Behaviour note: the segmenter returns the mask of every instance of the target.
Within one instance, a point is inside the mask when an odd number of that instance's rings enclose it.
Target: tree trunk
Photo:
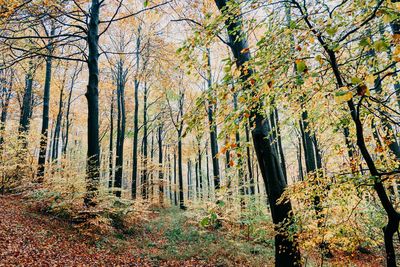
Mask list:
[[[34,68],[32,60],[29,63],[29,68],[28,72],[25,76],[25,89],[22,103],[20,120],[19,123],[19,133],[22,134],[26,134],[29,128],[29,121],[31,109],[32,102],[32,98],[33,76]]]
[[[148,95],[147,97],[148,91],[147,85],[145,82],[144,86],[143,105],[143,139],[142,143],[143,147],[143,161],[142,176],[141,180],[142,190],[142,197],[143,199],[147,199],[149,195],[149,185],[147,168],[148,154],[148,135],[147,114],[147,101]]]
[[[185,210],[186,208],[184,204],[184,200],[183,181],[183,169],[182,150],[182,130],[179,130],[178,133],[178,170],[179,190],[179,208]]]
[[[216,110],[216,105],[214,97],[214,93],[212,87],[211,59],[210,54],[210,49],[207,48],[207,57],[208,75],[207,79],[209,94],[209,101],[207,110],[208,114],[209,128],[210,132],[211,154],[212,159],[213,173],[214,185],[215,189],[220,189],[220,174],[218,154],[217,126],[215,121],[214,114]]]
[[[5,78],[4,83],[2,90],[2,103],[1,108],[2,108],[1,112],[0,123],[0,151],[2,148],[2,146],[4,142],[4,135],[3,135],[5,130],[8,113],[8,109],[12,93],[13,87],[13,81],[14,77],[13,70],[11,70],[10,80],[8,82]]]
[[[159,199],[161,206],[164,204],[164,180],[163,165],[163,161],[162,138],[163,126],[161,123],[158,128],[158,159],[159,171],[158,175],[159,181]]]
[[[87,62],[89,71],[89,77],[86,95],[88,103],[88,137],[87,166],[86,170],[87,176],[87,190],[84,202],[86,206],[96,206],[96,198],[98,191],[99,180],[100,156],[99,131],[99,111],[98,98],[99,68],[98,64],[99,52],[98,44],[99,36],[98,32],[99,22],[100,4],[99,0],[92,0],[91,5],[90,20],[88,25],[87,40],[89,53]]]
[[[174,192],[174,203],[176,207],[178,204],[178,199],[177,195],[178,196],[176,191],[177,187],[176,189],[177,183],[177,158],[176,153],[174,150],[173,166],[173,170],[174,186],[173,190]]]
[[[114,91],[113,91],[111,96],[110,111],[110,122],[109,141],[109,164],[108,169],[109,175],[108,184],[108,188],[111,190],[113,186],[113,157],[114,151],[113,146],[114,140],[113,136],[114,130]]]
[[[38,171],[37,169],[38,182],[43,182],[43,178],[45,170],[46,155],[47,151],[49,119],[50,92],[51,83],[52,69],[52,59],[51,55],[52,51],[52,46],[50,42],[47,47],[47,50],[50,55],[46,59],[46,72],[44,90],[43,102],[42,125],[41,134],[40,147],[38,159]],[[54,30],[52,28],[52,33],[54,34]]]
[[[125,94],[126,74],[124,70],[122,61],[119,61],[117,72],[117,106],[118,110],[117,127],[117,133],[116,156],[114,186],[117,190],[116,192],[116,196],[121,197],[122,182],[123,176],[124,145],[126,124],[125,98]]]
[[[273,221],[276,226],[287,221],[290,225],[290,217],[292,210],[290,201],[285,202],[278,204],[277,201],[282,195],[287,186],[278,155],[273,151],[270,138],[270,133],[271,129],[268,129],[268,122],[260,113],[262,103],[257,103],[250,112],[250,118],[252,118],[252,126],[254,126],[252,133],[254,147],[256,152],[259,164],[266,188]],[[216,5],[225,17],[226,15],[225,24],[227,28],[230,46],[235,59],[237,68],[241,71],[241,80],[245,84],[243,90],[252,90],[251,85],[247,81],[252,74],[252,68],[247,68],[245,72],[242,65],[250,60],[250,55],[248,47],[247,40],[244,36],[243,27],[240,17],[229,12],[227,8],[228,0],[216,0]],[[278,231],[275,237],[275,266],[294,266],[299,264],[300,254],[295,238],[289,238],[286,231]]]
[[[58,159],[58,155],[60,139],[61,126],[63,113],[63,96],[65,80],[65,75],[63,80],[62,85],[60,92],[59,99],[59,107],[56,119],[55,130],[54,129],[52,156],[52,161],[54,161]]]

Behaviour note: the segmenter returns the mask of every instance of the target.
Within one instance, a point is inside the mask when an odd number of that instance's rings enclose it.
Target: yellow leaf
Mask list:
[[[348,87],[341,87],[339,92],[336,93],[335,97],[335,101],[340,104],[341,103],[346,102],[352,99],[353,95],[353,93],[349,91],[348,92]]]
[[[400,62],[400,45],[397,45],[394,50],[393,53],[393,60],[397,62]]]
[[[371,74],[369,75],[368,75],[365,77],[365,81],[368,86],[373,87],[375,83],[375,76]]]

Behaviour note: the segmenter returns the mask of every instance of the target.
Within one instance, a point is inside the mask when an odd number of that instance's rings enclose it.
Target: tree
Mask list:
[[[278,156],[271,145],[270,141],[268,121],[259,110],[261,109],[261,103],[257,103],[250,111],[251,124],[253,128],[252,133],[253,141],[262,175],[265,183],[272,215],[273,222],[277,225],[286,221],[290,220],[292,209],[290,202],[278,203],[278,200],[282,195],[286,187],[286,182]],[[235,60],[236,66],[241,73],[240,76],[245,90],[253,90],[252,80],[250,78],[253,73],[251,67],[246,65],[250,60],[250,54],[246,38],[243,32],[241,18],[236,16],[234,12],[237,7],[236,3],[232,1],[222,1],[216,0],[215,3],[224,16],[224,20],[228,33],[230,47]],[[300,259],[300,253],[295,242],[289,239],[286,233],[278,232],[275,237],[275,266],[294,266]]]

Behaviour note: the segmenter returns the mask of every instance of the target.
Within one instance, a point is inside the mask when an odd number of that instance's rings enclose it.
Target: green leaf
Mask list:
[[[362,83],[362,80],[361,79],[357,77],[355,77],[351,78],[352,85],[353,84],[358,84]]]
[[[374,45],[375,50],[379,52],[383,52],[387,50],[388,48],[388,44],[383,40],[379,40],[375,42]]]
[[[146,0],[144,2],[144,7],[146,8],[148,6],[149,2],[150,1]]]
[[[298,73],[299,72],[303,72],[305,71],[307,67],[304,61],[302,60],[296,60],[296,65]]]
[[[207,227],[209,225],[210,221],[209,217],[207,217],[203,218],[200,222],[200,225],[203,227]]]
[[[331,36],[334,36],[335,35],[337,31],[337,27],[329,27],[326,29],[327,33]]]

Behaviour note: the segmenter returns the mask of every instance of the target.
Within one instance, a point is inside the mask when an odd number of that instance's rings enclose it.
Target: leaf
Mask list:
[[[374,45],[375,50],[379,52],[383,52],[387,50],[388,48],[388,44],[383,40],[379,40],[375,42]]]
[[[200,222],[200,224],[202,227],[206,227],[210,224],[210,220],[209,217],[207,217],[203,218]]]
[[[370,39],[366,37],[365,37],[361,39],[359,43],[360,46],[364,47],[369,45],[370,43]]]
[[[241,50],[241,54],[244,54],[249,52],[251,50],[249,48],[245,48]]]
[[[367,85],[372,86],[374,86],[375,82],[375,76],[371,74],[369,76],[368,74],[365,78],[365,81]]]
[[[348,92],[348,87],[342,87],[340,88],[342,91],[336,93],[335,96],[335,101],[340,104],[348,101],[352,99],[353,95],[353,93],[349,91]]]
[[[400,45],[397,45],[394,50],[393,53],[393,60],[397,62],[400,62]]]
[[[355,77],[351,78],[352,85],[353,84],[358,84],[362,83],[362,80],[361,79],[357,77]]]
[[[357,87],[357,94],[360,96],[370,96],[370,92],[368,87],[364,84],[363,84]]]
[[[296,60],[296,67],[298,72],[304,72],[307,68],[307,67],[304,61],[302,60],[298,60],[300,59]]]
[[[148,0],[145,0],[143,5],[144,5],[145,8],[148,6],[149,2]]]
[[[337,31],[337,27],[328,27],[326,30],[326,31],[330,36],[334,36],[335,35]]]

